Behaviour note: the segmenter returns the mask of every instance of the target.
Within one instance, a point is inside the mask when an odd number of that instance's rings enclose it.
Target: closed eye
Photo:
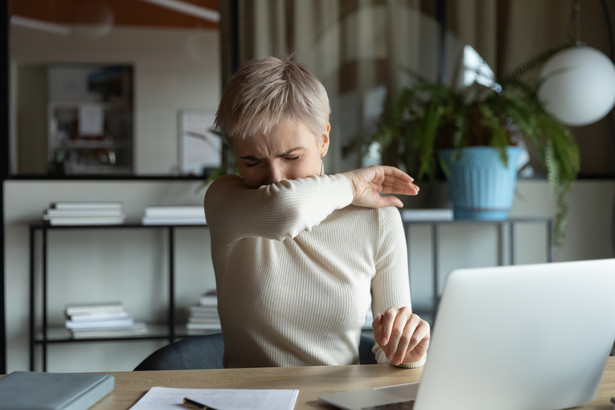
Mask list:
[[[293,157],[284,157],[285,160],[292,161],[298,160],[301,157],[299,156],[295,156]]]

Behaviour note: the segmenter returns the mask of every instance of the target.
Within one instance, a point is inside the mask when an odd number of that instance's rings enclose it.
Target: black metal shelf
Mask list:
[[[36,357],[36,346],[40,346],[42,353],[42,371],[47,371],[47,348],[50,344],[141,340],[167,340],[171,343],[178,338],[209,333],[207,331],[195,331],[186,329],[185,324],[178,325],[175,319],[175,271],[174,267],[175,243],[175,230],[189,228],[205,228],[206,224],[189,224],[183,225],[164,224],[156,225],[133,223],[106,225],[52,225],[39,223],[30,225],[30,260],[29,297],[30,301],[29,334],[29,366],[31,371],[35,371]],[[156,229],[166,231],[168,239],[167,244],[169,257],[168,270],[168,305],[167,320],[165,324],[149,324],[147,333],[108,337],[74,338],[67,329],[53,326],[48,322],[47,304],[48,300],[48,268],[47,264],[48,242],[48,232],[56,230],[100,230],[134,229]],[[38,270],[36,260],[37,238],[41,245],[40,264]],[[37,287],[40,283],[40,312],[37,312]],[[41,325],[37,330],[37,320],[41,316]]]
[[[514,265],[516,261],[515,239],[516,235],[516,226],[520,224],[544,224],[546,233],[546,243],[545,250],[547,262],[553,262],[553,219],[546,217],[513,217],[503,220],[486,220],[452,219],[441,220],[435,219],[427,219],[421,220],[417,219],[405,218],[401,217],[406,231],[406,234],[411,225],[429,225],[431,229],[432,249],[432,287],[433,297],[431,310],[424,313],[435,322],[440,297],[439,293],[440,283],[438,276],[440,255],[439,246],[439,231],[441,226],[460,225],[475,225],[494,226],[498,231],[498,265]],[[504,255],[505,243],[504,239],[506,230],[508,231],[509,241],[508,253],[509,257],[507,262],[504,259]],[[410,246],[408,246],[408,254],[410,260]]]
[[[94,342],[116,341],[137,340],[160,340],[169,338],[169,330],[167,324],[147,324],[146,332],[138,334],[110,336],[84,337],[74,337],[69,330],[64,327],[51,327],[47,328],[47,332],[46,339],[43,335],[42,329],[38,331],[33,340],[34,344],[58,344],[71,343]],[[177,325],[175,328],[175,337],[180,338],[205,335],[213,333],[220,333],[220,329],[204,330],[188,330],[185,325]]]

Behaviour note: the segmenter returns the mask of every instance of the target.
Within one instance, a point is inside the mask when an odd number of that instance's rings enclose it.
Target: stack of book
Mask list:
[[[371,330],[373,329],[372,324],[374,320],[373,312],[372,311],[370,307],[366,315],[365,321],[362,327],[362,330]]]
[[[204,209],[202,205],[193,206],[189,205],[183,206],[148,206],[145,210],[142,222],[145,225],[169,225],[182,224],[189,225],[193,224],[197,225],[202,224],[206,224]]]
[[[198,304],[190,307],[190,314],[187,326],[187,330],[215,330],[220,331],[221,327],[217,309],[217,297],[214,291],[209,291],[201,296]]]
[[[449,221],[454,219],[454,214],[453,210],[449,208],[437,209],[410,209],[406,208],[401,210],[401,214],[403,222],[422,221]]]
[[[108,302],[104,303],[74,304],[66,305],[65,314],[66,318],[65,325],[74,338],[85,338],[106,337],[125,336],[146,333],[146,327],[144,323],[136,323],[126,310],[121,302]]]
[[[122,224],[125,220],[125,215],[123,212],[123,204],[120,202],[55,202],[50,204],[49,208],[45,210],[42,217],[45,222],[51,225],[88,225],[111,224]]]

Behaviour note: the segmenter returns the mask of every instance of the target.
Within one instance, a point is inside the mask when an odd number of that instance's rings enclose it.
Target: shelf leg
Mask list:
[[[47,277],[48,271],[47,250],[48,252],[47,230],[43,228],[42,233],[42,302],[43,306],[42,329],[42,362],[43,372],[47,372],[47,325],[48,327],[47,318]]]
[[[439,288],[438,275],[439,269],[438,262],[439,258],[438,251],[438,226],[435,222],[432,225],[432,252],[433,262],[432,260],[433,268],[433,301],[432,316],[432,320],[435,324],[436,315],[439,302]]]
[[[169,226],[169,235],[168,239],[169,245],[169,308],[168,315],[169,337],[169,342],[172,343],[175,339],[175,317],[174,278],[175,274],[174,263],[175,250],[174,237],[174,228]]]
[[[35,296],[35,252],[34,248],[35,240],[35,231],[33,227],[30,227],[30,270],[29,305],[30,314],[29,321],[29,332],[30,336],[29,345],[29,370],[34,372],[34,351],[35,329],[35,302],[34,304]]]

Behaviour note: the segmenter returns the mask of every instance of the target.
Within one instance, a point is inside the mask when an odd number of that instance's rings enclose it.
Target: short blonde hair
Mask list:
[[[223,93],[216,116],[215,124],[229,140],[246,137],[257,134],[266,134],[283,119],[302,121],[315,135],[321,135],[327,128],[329,122],[330,108],[327,92],[320,81],[304,67],[297,63],[272,57],[253,59],[240,68],[230,80]]]

